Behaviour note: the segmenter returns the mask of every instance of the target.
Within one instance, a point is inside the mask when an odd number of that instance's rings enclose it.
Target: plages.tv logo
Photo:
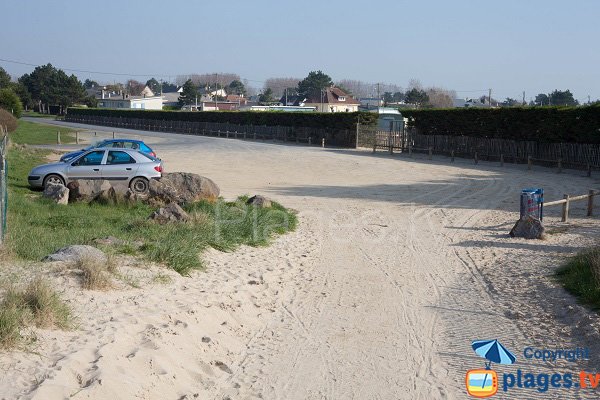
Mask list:
[[[490,397],[496,394],[498,390],[498,378],[497,373],[491,369],[491,363],[504,364],[513,364],[517,358],[496,339],[493,340],[478,340],[472,342],[472,347],[475,353],[486,360],[484,363],[485,368],[481,369],[472,369],[467,371],[465,380],[466,384],[467,393],[471,396],[479,398],[485,398]]]

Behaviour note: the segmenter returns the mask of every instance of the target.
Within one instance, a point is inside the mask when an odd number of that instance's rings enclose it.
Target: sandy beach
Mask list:
[[[520,189],[528,187],[544,187],[547,200],[561,199],[564,193],[581,194],[599,186],[599,179],[577,171],[562,172],[536,166],[530,173],[525,166],[461,160],[452,163],[445,157],[408,156],[225,139],[125,131],[118,136],[140,136],[164,158],[167,171],[188,171],[210,177],[220,186],[223,197],[230,200],[241,194],[262,194],[298,211],[300,224],[296,231],[277,238],[271,246],[262,248],[244,247],[230,254],[211,249],[203,255],[208,269],[186,278],[159,266],[130,259],[120,272],[139,281],[139,288],[123,285],[111,291],[85,291],[60,271],[47,272],[77,316],[78,328],[71,331],[37,330],[38,341],[26,352],[0,353],[0,399],[53,399],[445,399],[466,398],[464,379],[467,369],[484,367],[470,346],[472,340],[497,338],[521,356],[523,347],[589,347],[592,359],[575,367],[595,371],[600,363],[600,317],[576,303],[553,278],[554,271],[571,255],[596,242],[600,233],[597,217],[585,217],[585,202],[573,203],[569,224],[560,223],[560,207],[545,209],[548,238],[538,242],[507,236],[518,215]],[[502,398],[596,398],[594,390],[544,392],[506,392]],[[519,357],[520,366],[542,373],[576,368],[570,363],[543,364]],[[48,269],[48,265],[27,267],[34,270]]]

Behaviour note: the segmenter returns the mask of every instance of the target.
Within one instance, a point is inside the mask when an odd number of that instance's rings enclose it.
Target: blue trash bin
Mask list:
[[[529,216],[540,220],[540,222],[543,218],[543,188],[529,188],[521,190],[520,207],[520,218],[523,219],[529,217]]]

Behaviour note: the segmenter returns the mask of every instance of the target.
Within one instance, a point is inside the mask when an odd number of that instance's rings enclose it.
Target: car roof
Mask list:
[[[112,143],[117,142],[131,142],[142,143],[146,144],[141,140],[131,139],[107,139],[102,142]]]
[[[135,149],[122,148],[106,147],[97,147],[99,148],[94,148],[83,152],[103,151],[105,150],[114,151],[134,152],[136,153],[140,152],[141,153],[139,150]]]

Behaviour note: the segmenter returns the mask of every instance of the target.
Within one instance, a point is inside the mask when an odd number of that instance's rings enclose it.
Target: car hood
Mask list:
[[[42,174],[50,172],[61,172],[65,170],[68,165],[67,163],[61,162],[54,162],[56,163],[51,163],[38,166],[35,167],[31,170],[30,175]]]

